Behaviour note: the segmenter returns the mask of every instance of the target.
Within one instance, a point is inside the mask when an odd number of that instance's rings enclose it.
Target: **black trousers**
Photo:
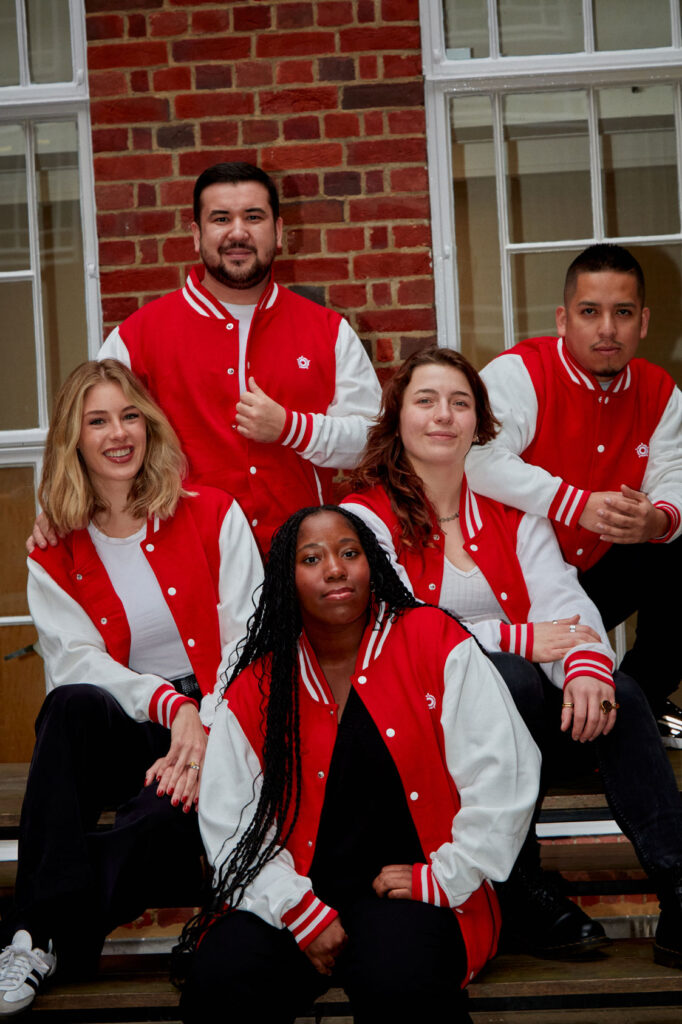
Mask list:
[[[342,986],[350,998],[356,1024],[415,1024],[421,1020],[450,1024],[470,1024],[471,1019],[466,1009],[468,995],[459,987],[467,966],[464,945],[454,911],[408,900],[389,900],[369,897],[341,910],[341,920],[350,940],[339,957],[332,978],[318,973],[287,929],[276,929],[254,914],[238,910],[219,919],[209,929],[199,945],[181,1001],[181,1019],[190,1024],[289,1024],[331,986]]]
[[[580,583],[598,608],[607,629],[611,629],[635,612],[637,616],[636,638],[632,648],[627,652],[620,666],[621,671],[635,679],[643,689],[655,715],[659,714],[664,700],[677,689],[682,678],[682,648],[679,638],[682,604],[679,585],[682,572],[682,537],[669,544],[612,545],[602,559],[580,576]]]
[[[95,686],[81,684],[58,687],[47,696],[36,721],[36,740],[21,817],[14,913],[2,922],[2,945],[8,944],[16,928],[26,928],[41,948],[52,938],[61,972],[87,974],[95,967],[107,932],[155,905],[188,905],[200,898],[201,848],[196,813],[173,807],[168,796],[157,798],[155,785],[144,788],[144,773],[157,758],[169,752],[170,732],[156,723],[136,723],[107,692]],[[98,818],[105,808],[116,808],[115,826],[109,831],[95,832]]]

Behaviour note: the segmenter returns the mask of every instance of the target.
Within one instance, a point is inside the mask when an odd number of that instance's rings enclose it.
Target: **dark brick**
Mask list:
[[[297,284],[289,284],[287,287],[292,291],[299,295],[308,299],[322,306],[327,306],[324,286],[317,286]]]
[[[338,172],[331,172],[324,175],[324,191],[326,195],[343,197],[347,195],[360,195],[362,186],[361,183],[361,173],[354,171],[342,171]]]
[[[362,109],[407,106],[418,106],[424,104],[424,90],[421,80],[416,82],[363,84],[344,86],[342,92],[342,109]]]
[[[232,85],[232,75],[231,66],[224,65],[201,65],[196,67],[195,72],[197,89],[215,89],[230,88]]]
[[[320,81],[353,81],[355,78],[355,63],[352,57],[325,57],[319,59],[318,66],[318,76]]]
[[[158,129],[156,135],[156,139],[158,147],[164,149],[172,149],[189,148],[195,145],[195,135],[193,126],[184,124],[173,124],[175,125],[163,127]]]

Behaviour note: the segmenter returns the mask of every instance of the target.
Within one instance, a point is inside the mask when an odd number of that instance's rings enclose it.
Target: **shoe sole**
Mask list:
[[[663,966],[682,970],[682,953],[678,950],[669,950],[663,947],[654,944],[653,954],[653,958],[656,963]]]
[[[584,940],[579,943],[568,944],[563,946],[538,948],[526,947],[533,956],[544,959],[557,959],[576,960],[589,959],[611,945],[611,939],[606,935]]]

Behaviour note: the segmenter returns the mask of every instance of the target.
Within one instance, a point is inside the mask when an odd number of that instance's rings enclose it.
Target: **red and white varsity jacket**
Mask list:
[[[503,426],[495,441],[470,450],[466,463],[467,475],[476,492],[552,519],[565,559],[583,571],[597,562],[610,547],[598,534],[579,527],[578,522],[591,491],[619,490],[622,483],[647,493],[652,503],[666,511],[671,527],[658,541],[670,541],[682,532],[682,394],[665,370],[641,358],[632,359],[604,391],[597,380],[572,358],[562,338],[545,337],[523,341],[496,358],[482,372],[494,411]]]
[[[189,481],[220,487],[234,496],[242,506],[262,551],[268,551],[273,531],[298,508],[330,501],[332,478],[336,469],[354,467],[365,444],[367,430],[379,407],[380,390],[376,375],[357,335],[340,315],[271,282],[259,300],[252,320],[245,353],[240,354],[239,325],[201,283],[204,267],[192,268],[184,287],[140,308],[106,339],[98,358],[115,357],[133,369],[166,412],[189,460]],[[268,396],[287,408],[287,422],[278,442],[267,444],[248,440],[236,430],[235,407],[251,375]]]
[[[487,650],[512,652],[530,659],[533,646],[533,622],[564,618],[579,613],[581,622],[597,630],[603,641],[572,649],[562,660],[541,665],[549,677],[560,689],[577,676],[590,676],[613,686],[614,653],[609,644],[599,612],[578,583],[576,570],[564,562],[551,526],[546,519],[528,514],[474,494],[464,477],[460,499],[459,520],[464,540],[464,548],[482,572],[509,621],[494,619],[471,623],[462,617],[464,624]],[[444,536],[434,521],[431,547],[409,548],[402,545],[400,525],[384,487],[378,486],[346,496],[342,503],[361,518],[373,531],[406,585],[421,601],[437,603],[440,597],[444,567]],[[449,608],[454,615],[459,609]]]
[[[497,899],[487,881],[507,878],[526,834],[538,788],[540,755],[516,710],[500,676],[460,625],[437,608],[415,608],[393,620],[382,604],[364,633],[351,682],[385,741],[401,777],[412,818],[429,863],[413,867],[413,898],[455,909],[468,952],[468,981],[495,952],[499,925]],[[276,927],[288,927],[304,949],[337,915],[316,897],[307,874],[314,855],[327,778],[338,727],[337,706],[305,634],[299,644],[299,684],[302,773],[300,813],[288,843],[247,888],[241,906]],[[209,738],[203,772],[199,813],[201,832],[210,859],[216,870],[231,856],[256,807],[261,780],[263,701],[259,685],[263,665],[257,664],[245,670],[229,688]],[[267,697],[267,677],[260,684]]]
[[[202,693],[202,721],[209,727],[218,703],[214,690],[220,675],[226,670],[239,640],[245,635],[248,619],[254,610],[253,593],[262,583],[262,566],[255,542],[241,509],[227,494],[212,488],[201,488],[195,497],[181,498],[174,516],[166,520],[150,519],[141,547],[161,587]],[[135,721],[155,721],[169,728],[180,706],[188,700],[161,676],[129,670],[130,628],[121,602],[98,555],[86,529],[73,532],[45,551],[36,548],[28,560],[28,594],[30,610],[39,635],[48,691],[65,683],[96,684],[109,692]]]

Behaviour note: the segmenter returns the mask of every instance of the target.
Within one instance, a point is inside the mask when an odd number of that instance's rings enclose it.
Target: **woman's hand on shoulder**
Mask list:
[[[373,887],[378,896],[393,899],[412,899],[412,865],[406,864],[384,866],[373,882]]]
[[[571,730],[572,739],[581,742],[591,741],[602,735],[607,735],[616,724],[617,708],[605,713],[601,707],[602,701],[614,705],[616,700],[614,688],[608,684],[590,676],[580,676],[571,680],[564,688],[564,703],[561,714],[561,732]]]
[[[58,542],[58,536],[59,536],[45,513],[41,511],[35,521],[32,532],[26,542],[26,551],[29,556],[37,547],[44,550],[49,546],[56,546]]]
[[[200,781],[207,740],[207,736],[195,705],[188,701],[181,706],[174,717],[170,732],[171,736],[170,748],[166,756],[158,759],[148,770],[145,777],[145,786],[158,781],[157,793],[160,797],[167,793],[171,798],[171,802],[176,806],[182,803],[186,812],[190,811],[198,802]]]
[[[304,950],[316,970],[322,975],[331,975],[337,958],[347,942],[347,936],[339,918],[336,917]]]
[[[597,632],[588,625],[580,623],[580,616],[577,614],[570,617],[557,620],[533,623],[533,641],[532,662],[545,663],[561,660],[572,648],[588,644],[601,642],[601,638]]]

